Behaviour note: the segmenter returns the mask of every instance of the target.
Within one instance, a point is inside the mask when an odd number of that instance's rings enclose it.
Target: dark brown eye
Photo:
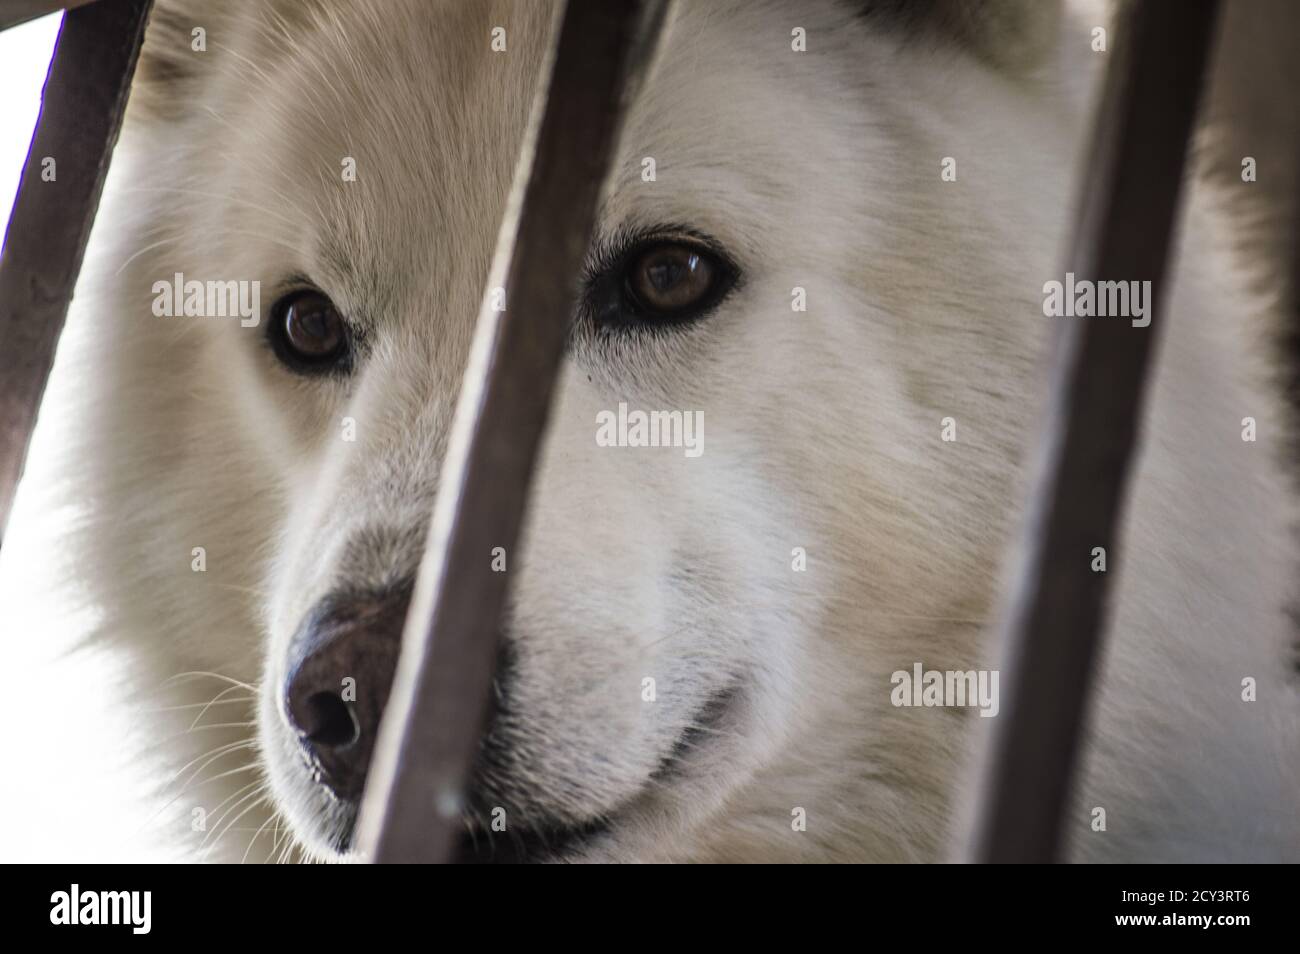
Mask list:
[[[741,280],[740,268],[707,238],[666,237],[633,239],[620,249],[598,250],[588,268],[581,303],[582,312],[593,328],[605,333],[665,332],[681,329],[707,316]]]
[[[675,315],[696,309],[709,300],[717,285],[717,268],[711,255],[696,247],[678,243],[659,243],[650,247],[633,258],[627,274],[628,287],[636,302],[652,314]]]
[[[269,334],[277,355],[288,367],[300,373],[323,373],[331,371],[345,370],[351,353],[348,325],[329,298],[319,291],[307,290],[293,293],[281,299],[272,310]]]

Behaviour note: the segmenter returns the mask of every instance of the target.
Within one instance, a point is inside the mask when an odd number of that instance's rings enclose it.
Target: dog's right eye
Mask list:
[[[273,348],[280,361],[293,371],[302,374],[322,374],[347,370],[351,360],[352,348],[348,324],[328,297],[318,290],[302,290],[283,297],[272,308],[268,334]]]

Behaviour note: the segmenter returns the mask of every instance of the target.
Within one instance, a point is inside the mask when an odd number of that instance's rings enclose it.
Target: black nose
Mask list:
[[[379,593],[328,596],[308,616],[291,643],[289,671],[283,692],[287,717],[298,735],[308,759],[323,781],[340,799],[355,800],[361,796],[380,721],[392,684],[406,611],[411,596],[409,584]]]

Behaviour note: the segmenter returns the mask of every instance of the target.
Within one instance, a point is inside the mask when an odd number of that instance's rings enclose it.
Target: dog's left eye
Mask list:
[[[661,243],[653,246],[637,255],[631,263],[626,275],[629,291],[644,308],[657,314],[675,314],[696,306],[708,296],[715,283],[715,266],[711,256],[691,246],[675,243]]]
[[[702,317],[723,299],[736,281],[737,271],[723,256],[693,240],[651,239],[637,244],[588,280],[586,301],[597,326],[606,328],[667,327],[686,324]]]
[[[351,345],[348,325],[329,298],[317,290],[303,290],[283,297],[273,306],[268,332],[275,354],[290,369],[303,374],[318,374],[345,369],[351,354]]]

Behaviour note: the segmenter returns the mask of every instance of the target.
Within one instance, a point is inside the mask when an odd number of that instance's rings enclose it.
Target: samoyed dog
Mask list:
[[[1025,467],[1043,406],[1047,343],[1061,320],[1044,315],[1044,283],[1058,281],[1095,81],[1107,63],[1102,12],[1027,0],[683,0],[673,14],[661,54],[630,112],[575,302],[572,338],[519,552],[499,555],[513,580],[492,714],[464,803],[466,859],[548,861],[924,861],[951,858],[972,787],[971,754],[998,720],[994,681],[976,705],[904,705],[897,673],[994,671],[990,638],[1025,497]],[[159,0],[49,397],[77,426],[58,453],[59,493],[81,513],[67,550],[99,616],[94,639],[129,660],[132,700],[155,702],[136,724],[141,762],[158,773],[159,835],[205,858],[345,860],[353,856],[356,816],[503,209],[556,17],[550,3],[422,0]],[[1300,859],[1300,714],[1292,657],[1296,558],[1281,355],[1269,345],[1284,307],[1281,178],[1271,82],[1217,83],[1196,157],[1202,174],[1185,211],[1166,321],[1087,750],[1067,821],[1073,859],[1160,861]],[[685,426],[649,447],[634,422],[654,413]],[[1253,37],[1247,4],[1229,4],[1224,36]]]

